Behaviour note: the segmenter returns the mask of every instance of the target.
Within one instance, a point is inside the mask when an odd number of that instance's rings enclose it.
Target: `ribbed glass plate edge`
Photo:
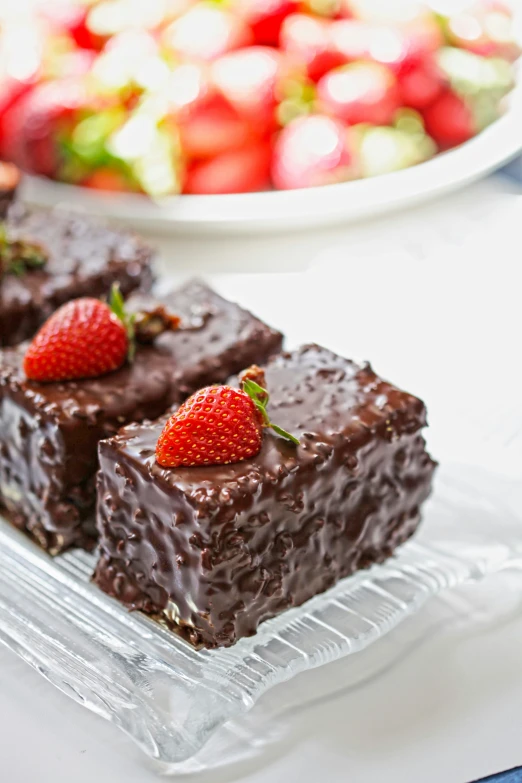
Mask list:
[[[450,469],[439,474],[434,495],[427,507],[421,536],[403,546],[389,562],[344,580],[324,594],[262,625],[256,635],[225,650],[197,651],[158,624],[139,613],[130,614],[90,583],[94,557],[78,550],[53,560],[0,518],[0,640],[66,694],[120,727],[152,758],[169,765],[179,764],[193,758],[218,728],[248,711],[268,689],[305,671],[363,650],[416,612],[434,595],[503,569],[522,567],[522,522],[502,501],[505,493],[485,492],[483,475],[477,482]]]

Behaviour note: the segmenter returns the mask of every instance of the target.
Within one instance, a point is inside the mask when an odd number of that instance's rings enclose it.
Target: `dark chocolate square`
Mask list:
[[[47,255],[47,262],[42,269],[29,270],[22,275],[5,274],[0,281],[0,346],[14,345],[32,336],[43,322],[63,303],[82,296],[102,297],[107,295],[113,283],[118,282],[124,297],[139,289],[149,291],[152,281],[151,264],[155,251],[134,234],[111,228],[82,216],[61,211],[31,210],[17,202],[7,211],[6,228],[9,239],[40,245]]]
[[[183,319],[180,331],[163,335],[154,345],[138,347],[134,363],[97,379],[43,384],[27,380],[22,370],[26,344],[0,351],[0,499],[14,524],[28,531],[49,551],[56,553],[74,544],[89,547],[96,539],[93,521],[98,440],[112,436],[124,424],[158,416],[201,386],[223,381],[233,372],[238,372],[245,363],[264,362],[281,348],[282,336],[237,305],[225,300],[206,286],[193,281],[163,298],[160,302]],[[130,308],[138,308],[142,301],[130,301]]]
[[[100,557],[95,577],[98,586],[130,607],[154,614],[196,646],[221,647],[255,632],[259,623],[320,593],[356,570],[384,560],[418,528],[421,505],[429,494],[434,466],[420,431],[427,424],[423,402],[380,379],[368,365],[361,366],[314,345],[277,357],[266,367],[270,419],[301,439],[298,447],[267,430],[259,456],[236,464],[168,469],[155,461],[155,446],[166,420],[127,426],[116,436],[100,443],[97,520],[100,536]]]

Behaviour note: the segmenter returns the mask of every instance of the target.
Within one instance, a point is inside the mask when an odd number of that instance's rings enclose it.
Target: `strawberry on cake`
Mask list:
[[[31,342],[0,352],[0,501],[12,523],[29,533],[52,554],[74,545],[92,547],[96,538],[93,515],[98,441],[115,434],[122,425],[158,416],[202,386],[221,381],[250,362],[264,362],[280,350],[283,336],[237,305],[227,301],[203,284],[191,282],[160,299],[132,297],[125,308],[119,294],[112,295],[110,305],[87,297],[64,305],[46,322]]]
[[[153,281],[152,264],[155,253],[152,247],[131,232],[109,227],[78,214],[68,213],[61,209],[53,211],[32,209],[17,201],[10,205],[18,180],[16,169],[7,164],[0,164],[0,205],[5,204],[4,220],[0,220],[0,347],[14,345],[31,337],[59,306],[78,297],[105,297],[113,283],[117,283],[125,297],[135,290],[148,291]]]
[[[128,607],[152,614],[196,647],[229,646],[242,637],[254,634],[259,624],[329,588],[340,578],[385,559],[415,532],[421,517],[421,507],[430,492],[435,464],[427,452],[421,432],[427,422],[423,402],[379,378],[368,365],[358,365],[314,344],[274,358],[260,375],[258,368],[224,386],[202,389],[169,417],[124,427],[116,436],[100,443],[97,520],[101,546],[94,582]]]

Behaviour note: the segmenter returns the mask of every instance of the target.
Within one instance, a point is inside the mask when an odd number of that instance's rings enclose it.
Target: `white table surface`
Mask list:
[[[511,479],[522,476],[522,449],[515,433],[522,428],[520,405],[522,320],[520,302],[522,252],[522,200],[508,183],[495,178],[429,206],[358,227],[276,237],[163,241],[163,269],[174,277],[205,273],[224,294],[241,301],[287,332],[289,343],[314,340],[350,355],[370,358],[377,370],[425,398],[430,411],[431,447],[437,456],[481,465]],[[461,783],[521,764],[520,722],[522,699],[522,609],[500,619],[492,615],[486,623],[467,623],[465,631],[447,627],[376,679],[288,718],[287,740],[266,748],[257,758],[218,772],[190,778],[196,782],[299,783],[354,781],[358,783]],[[145,783],[156,780],[137,749],[117,730],[64,697],[12,653],[0,647],[0,713],[1,781],[8,783]],[[469,446],[467,434],[472,420],[484,429],[484,449]]]

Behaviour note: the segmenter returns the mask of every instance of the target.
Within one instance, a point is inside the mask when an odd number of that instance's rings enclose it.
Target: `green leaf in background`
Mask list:
[[[362,131],[359,140],[359,153],[363,177],[370,177],[393,172],[418,164],[432,157],[437,151],[436,145],[431,138],[424,133],[411,133],[397,127],[386,127],[370,127]]]
[[[485,93],[490,95],[498,100],[505,95],[513,88],[515,83],[513,67],[507,61],[500,58],[483,57],[464,50],[452,47],[444,47],[438,54],[438,63],[448,78],[452,86],[457,92],[465,97],[474,97]]]
[[[90,115],[81,120],[74,129],[71,138],[71,146],[77,156],[89,166],[97,166],[107,164],[109,156],[107,148],[107,140],[115,130],[123,124],[125,120],[126,113],[123,107],[115,107]]]
[[[179,135],[175,124],[168,119],[165,106],[157,100],[146,100],[137,107],[124,124],[114,132],[107,142],[107,149],[114,158],[124,162],[143,191],[154,198],[181,192],[182,167]]]

